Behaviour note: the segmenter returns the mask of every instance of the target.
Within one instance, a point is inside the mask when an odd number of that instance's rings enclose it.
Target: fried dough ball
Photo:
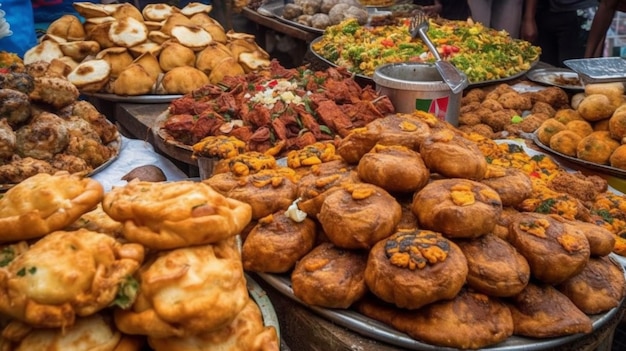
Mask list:
[[[464,132],[469,134],[471,133],[475,133],[490,139],[494,138],[494,133],[493,129],[489,126],[485,124],[480,123],[472,126],[460,126],[458,129]]]
[[[362,298],[367,291],[364,275],[367,262],[367,253],[362,251],[341,249],[330,243],[321,243],[299,261],[291,274],[291,279],[294,295],[309,305],[331,308],[348,308],[356,301]]]
[[[532,194],[532,182],[530,178],[526,173],[519,169],[511,167],[502,167],[493,165],[489,165],[486,174],[485,178],[481,180],[481,183],[485,184],[495,190],[500,197],[503,206],[514,206],[520,203]]]
[[[558,284],[581,272],[588,261],[590,256],[590,247],[586,236],[580,231],[568,225],[566,220],[559,216],[528,212],[518,215],[510,225],[510,241],[515,247],[527,260],[530,266],[532,274],[536,279],[549,284]]]
[[[576,156],[577,151],[577,147],[582,138],[580,135],[572,131],[566,129],[556,133],[551,137],[548,145],[552,149],[560,153],[564,154],[568,156]]]
[[[460,109],[460,114],[463,114],[468,112],[472,112],[478,110],[481,106],[480,102],[483,100],[477,100],[475,101],[470,101],[466,103],[462,103]]]
[[[424,163],[419,153],[403,146],[386,146],[377,144],[373,149],[362,157],[358,164],[357,171],[359,176],[362,181],[376,185],[392,193],[396,192],[411,193],[420,189],[429,182],[430,172]]]
[[[480,88],[473,88],[466,92],[464,96],[463,96],[461,100],[461,104],[464,105],[476,102],[482,102],[485,98],[486,94],[485,91]]]
[[[519,111],[530,110],[533,106],[531,98],[528,96],[522,95],[515,91],[506,92],[501,94],[496,100],[506,109],[511,109]]]
[[[553,86],[540,90],[542,91],[530,93],[531,98],[535,103],[539,101],[547,103],[556,109],[559,109],[565,107],[569,107],[569,97],[566,91],[558,87]]]
[[[614,150],[609,159],[609,162],[611,166],[617,168],[626,170],[626,144],[623,144]]]
[[[11,126],[17,126],[29,119],[31,115],[31,110],[30,101],[28,95],[19,91],[11,89],[0,89],[0,119],[6,120]]]
[[[573,131],[580,135],[583,138],[587,136],[593,132],[593,128],[591,124],[588,122],[584,120],[573,120],[567,123],[566,124],[566,129],[569,130]]]
[[[576,155],[579,159],[599,164],[608,164],[612,153],[620,146],[619,142],[611,138],[609,132],[598,131],[600,132],[594,132],[583,138],[578,144],[576,151]]]
[[[580,103],[577,110],[581,117],[586,120],[592,122],[610,118],[616,108],[611,102],[609,98],[605,95],[601,94],[590,94],[585,97]]]
[[[623,269],[619,263],[613,261],[607,256],[591,258],[581,273],[560,284],[557,289],[566,296],[583,312],[591,315],[605,312],[619,305],[626,292]]]
[[[153,350],[158,351],[189,350],[200,351],[226,350],[235,351],[279,351],[279,342],[276,330],[273,326],[264,326],[263,316],[257,304],[249,298],[244,307],[229,325],[219,330],[212,332],[203,332],[199,334],[183,337],[168,337],[164,338],[152,337],[148,337],[148,343]]]
[[[546,120],[538,127],[536,131],[536,135],[539,141],[544,145],[550,146],[550,140],[555,134],[559,132],[567,129],[566,125],[554,118],[551,118]]]
[[[280,211],[259,220],[246,237],[242,249],[243,268],[247,271],[269,273],[284,273],[292,269],[298,261],[314,247],[317,231],[317,223],[308,217],[298,222],[287,216],[284,211]],[[280,256],[275,254],[280,251]]]
[[[578,221],[572,221],[570,222],[566,222],[570,229],[579,230],[583,233],[589,242],[591,256],[608,256],[612,251],[616,241],[615,235],[613,234],[607,229],[593,223]]]
[[[434,350],[441,347],[459,349],[480,349],[497,344],[507,339],[513,334],[514,326],[512,316],[508,308],[501,300],[463,288],[453,299],[439,301],[425,306],[416,312],[398,309],[371,299],[367,299],[357,304],[358,311],[369,317],[391,326],[415,339],[433,345]]]
[[[528,133],[532,133],[545,121],[550,118],[548,115],[541,113],[531,113],[524,118],[519,124],[521,131]]]
[[[14,154],[16,146],[16,137],[15,133],[12,128],[8,123],[8,119],[0,119],[0,159],[8,159]]]
[[[592,332],[593,328],[591,319],[585,314],[566,296],[550,285],[529,283],[521,293],[512,298],[512,302],[508,304],[514,321],[514,334],[535,338],[550,338],[582,333],[587,334]]]
[[[619,140],[626,136],[626,105],[622,105],[618,107],[608,121],[608,127],[611,135],[614,139]]]
[[[343,183],[339,190],[333,192],[327,196],[322,204],[320,211],[317,217],[326,235],[331,242],[340,248],[353,249],[367,249],[371,247],[377,242],[391,234],[401,219],[402,211],[400,204],[385,190],[372,184],[364,183],[347,184]]]
[[[123,332],[129,334],[145,335],[155,338],[184,337],[217,331],[229,325],[243,309],[249,300],[241,259],[235,238],[231,237],[213,244],[192,246],[166,251],[159,251],[142,266],[138,273],[139,291],[135,302],[129,310],[116,309],[114,315],[117,327]]]
[[[464,125],[469,126],[473,126],[478,124],[481,123],[481,117],[477,114],[473,112],[464,112],[466,113],[461,113],[459,116],[459,125],[462,126]]]
[[[109,306],[124,289],[123,285],[128,276],[132,276],[143,262],[144,250],[142,246],[137,244],[122,244],[108,235],[82,229],[74,232],[58,231],[50,233],[32,245],[28,250],[11,261],[5,270],[0,271],[0,312],[36,327],[58,328],[72,326],[76,316],[89,316]]]
[[[526,286],[530,279],[530,267],[525,259],[510,243],[490,233],[471,240],[459,240],[455,242],[461,249],[468,261],[468,273],[467,282],[468,286],[487,295],[501,297],[513,296],[521,292]]]
[[[51,165],[54,169],[59,170],[67,171],[70,173],[76,173],[87,174],[93,170],[94,168],[88,164],[85,160],[79,157],[62,153],[54,155],[50,162]]]
[[[481,107],[491,111],[493,112],[503,110],[504,108],[501,103],[496,100],[497,99],[491,99],[487,98],[481,102]]]
[[[458,135],[452,130],[443,129],[431,133],[429,137],[420,145],[419,152],[424,162],[429,169],[446,177],[453,178],[457,177],[478,180],[484,177],[487,167],[487,163],[484,156],[475,143],[463,137]]]
[[[60,78],[40,77],[35,79],[35,85],[34,89],[29,96],[33,101],[46,103],[57,109],[60,109],[71,104],[78,99],[80,93],[74,85],[65,78]]]
[[[543,113],[547,115],[551,118],[555,116],[556,112],[556,111],[552,106],[545,102],[541,101],[538,101],[533,104],[531,109],[531,113]]]
[[[560,109],[556,111],[554,115],[554,119],[566,125],[569,122],[573,120],[584,120],[580,114],[575,110],[570,108],[566,108],[564,109]]]
[[[475,238],[490,232],[494,229],[496,221],[502,210],[502,204],[498,193],[487,185],[467,179],[453,178],[455,179],[441,179],[432,181],[413,196],[412,209],[418,218],[420,227],[438,232],[449,238]]]
[[[67,146],[69,142],[69,134],[64,120],[54,114],[47,112],[42,112],[32,118],[30,123],[20,128],[16,132],[16,150],[19,155],[23,157],[31,157],[39,159],[48,160],[54,155],[64,150]]]
[[[109,122],[105,115],[98,111],[95,106],[89,102],[84,100],[80,100],[66,107],[63,111],[67,111],[68,115],[79,117],[89,122],[91,126],[97,133],[103,144],[108,144],[117,139],[119,135],[117,128],[113,123]]]
[[[515,111],[507,109],[501,109],[503,110],[492,111],[489,113],[484,115],[481,119],[482,123],[489,125],[495,132],[499,132],[505,129],[506,126],[511,124],[511,118],[517,114]]]
[[[86,161],[88,165],[95,169],[110,159],[115,154],[116,150],[112,147],[102,144],[99,139],[93,139],[86,137],[71,135],[65,151],[66,154],[78,157]]]
[[[48,161],[36,159],[31,157],[22,158],[14,154],[9,163],[0,165],[0,183],[5,184],[16,184],[32,176],[39,174],[53,174],[56,170]]]
[[[382,300],[401,308],[412,309],[418,309],[433,302],[452,298],[460,292],[467,278],[468,270],[466,257],[455,243],[445,238],[441,234],[426,230],[400,231],[378,242],[370,251],[365,272],[365,281],[369,290]]]

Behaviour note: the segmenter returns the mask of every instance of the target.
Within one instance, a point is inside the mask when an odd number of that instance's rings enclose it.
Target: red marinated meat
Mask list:
[[[317,107],[316,112],[318,116],[322,122],[341,136],[344,137],[348,134],[353,127],[352,123],[349,117],[344,113],[341,110],[334,101],[328,100],[326,101],[321,101]]]

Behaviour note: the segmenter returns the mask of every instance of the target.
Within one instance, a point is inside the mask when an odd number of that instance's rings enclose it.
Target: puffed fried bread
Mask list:
[[[221,195],[207,184],[193,181],[161,182],[131,181],[126,186],[114,188],[105,195],[103,201],[103,209],[113,219],[124,223],[123,234],[128,241],[140,243],[149,248],[162,250],[213,243],[239,234],[250,221],[252,212],[250,205]]]
[[[41,173],[26,179],[7,191],[0,199],[0,242],[9,242],[37,238],[45,235],[53,231],[61,229],[74,222],[83,214],[96,207],[103,197],[104,189],[98,181],[65,172],[59,172],[53,175]]]

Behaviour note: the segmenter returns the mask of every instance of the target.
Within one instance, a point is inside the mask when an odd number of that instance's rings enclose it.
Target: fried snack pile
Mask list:
[[[623,195],[608,196],[606,182],[602,178],[566,172],[546,155],[530,157],[516,141],[498,143],[476,133],[466,133],[426,113],[417,111],[411,114],[391,114],[354,129],[336,144],[336,157],[304,164],[310,154],[321,154],[321,149],[306,147],[288,154],[286,163],[295,170],[296,196],[264,217],[253,218],[248,236],[244,236],[242,255],[245,269],[257,272],[289,274],[294,296],[315,307],[355,310],[435,347],[482,348],[497,344],[505,347],[511,336],[551,338],[593,331],[591,314],[604,313],[619,305],[626,294],[626,283],[622,267],[607,255],[619,251],[621,239],[607,228],[625,223],[625,218],[609,221],[626,207]],[[250,179],[230,172],[218,174],[204,181],[225,193]],[[588,303],[582,296],[589,294],[597,303]],[[394,174],[393,179],[384,179],[386,174]],[[599,213],[605,215],[606,221],[600,220]],[[601,203],[604,210],[594,210]],[[267,200],[265,206],[277,203]],[[311,226],[317,229],[313,238]]]
[[[201,182],[146,182],[134,180],[105,194],[98,181],[64,172],[51,175],[43,173],[29,178],[9,190],[0,199],[0,223],[2,227],[0,255],[0,312],[8,319],[1,324],[0,350],[35,350],[53,347],[70,351],[87,349],[143,351],[147,342],[156,351],[192,345],[199,350],[279,350],[276,329],[264,324],[260,308],[249,296],[237,236],[250,221],[251,209],[248,204],[224,197]]]
[[[119,134],[116,127],[88,101],[78,100],[79,93],[75,86],[64,77],[66,65],[57,59],[49,63],[39,62],[23,65],[13,65],[6,71],[0,72],[0,184],[7,186],[18,183],[31,176],[41,173],[52,174],[61,170],[73,173],[88,174],[115,156],[119,151]]]
[[[49,62],[54,59],[62,60],[68,69],[66,77],[83,92],[104,92],[127,96],[151,94],[184,94],[209,83],[219,83],[226,75],[242,75],[247,72],[261,70],[269,66],[269,54],[256,44],[254,35],[225,30],[219,22],[209,16],[213,6],[196,2],[192,2],[181,8],[164,3],[150,3],[140,10],[130,3],[112,4],[102,4],[90,2],[74,2],[73,6],[80,15],[85,18],[84,23],[76,16],[70,14],[62,16],[50,24],[40,42],[25,53],[24,58],[26,64],[42,61]]]

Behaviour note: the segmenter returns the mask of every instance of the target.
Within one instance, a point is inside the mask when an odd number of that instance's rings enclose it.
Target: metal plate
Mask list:
[[[249,294],[254,301],[258,306],[262,313],[263,321],[265,326],[270,326],[274,327],[277,333],[278,339],[280,339],[280,330],[279,321],[274,308],[267,294],[257,282],[253,280],[248,274],[245,275]]]
[[[572,59],[563,61],[563,63],[574,71],[580,74],[582,78],[589,82],[626,81],[626,61],[620,57],[600,57],[598,58]]]
[[[569,156],[554,150],[540,141],[536,133],[532,133],[532,138],[536,145],[548,153],[554,156],[557,156],[573,164],[577,165],[606,174],[614,176],[620,178],[626,179],[626,170],[624,170],[606,165],[603,165],[579,159],[575,157]]]
[[[574,90],[584,90],[584,87],[578,73],[568,69],[558,68],[544,68],[540,69],[533,69],[526,73],[526,77],[531,81],[542,84],[559,87],[563,89]],[[570,82],[577,83],[575,84],[567,84]]]
[[[394,329],[389,326],[352,310],[330,309],[307,305],[296,297],[293,293],[289,276],[263,273],[257,273],[262,279],[284,295],[305,306],[314,312],[331,321],[366,337],[411,350],[422,350],[431,351],[442,350],[442,347],[423,343],[411,338],[407,335]],[[510,337],[505,341],[493,346],[484,348],[485,350],[504,351],[525,351],[553,349],[585,336],[581,334],[576,334],[563,337],[547,339],[533,339],[515,336]],[[616,307],[603,314],[590,316],[593,323],[593,329],[596,330],[613,318],[620,309]]]
[[[276,18],[280,21],[293,26],[304,30],[307,31],[318,34],[323,34],[325,29],[321,29],[312,27],[284,18],[283,15],[284,6],[280,6],[272,9],[272,12]]]
[[[82,93],[85,95],[98,98],[104,100],[113,102],[132,103],[151,103],[155,104],[160,103],[168,103],[183,96],[179,94],[165,95],[157,95],[159,94],[147,95],[125,96],[115,94],[103,93]]]

